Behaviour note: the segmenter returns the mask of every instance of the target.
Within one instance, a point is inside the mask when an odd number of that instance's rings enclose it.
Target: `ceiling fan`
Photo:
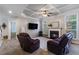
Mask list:
[[[47,16],[45,17],[49,16],[47,17],[52,16],[59,14],[57,13],[59,12],[53,12],[49,10],[45,9],[41,10],[37,13],[40,14],[43,16]]]

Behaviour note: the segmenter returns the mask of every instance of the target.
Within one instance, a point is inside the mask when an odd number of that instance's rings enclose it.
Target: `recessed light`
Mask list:
[[[10,15],[12,12],[13,11],[9,11]]]

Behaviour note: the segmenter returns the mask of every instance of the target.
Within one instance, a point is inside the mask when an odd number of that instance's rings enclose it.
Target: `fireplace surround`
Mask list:
[[[55,39],[59,37],[60,37],[61,34],[60,29],[49,29],[48,33],[48,37],[51,39]]]

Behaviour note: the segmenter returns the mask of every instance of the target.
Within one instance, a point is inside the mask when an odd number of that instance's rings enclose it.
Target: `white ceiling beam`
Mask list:
[[[70,6],[72,4],[68,4],[64,6],[58,9],[62,9]]]

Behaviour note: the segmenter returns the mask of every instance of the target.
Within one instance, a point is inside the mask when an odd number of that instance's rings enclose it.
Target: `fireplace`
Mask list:
[[[49,38],[54,39],[58,38],[59,36],[60,38],[60,29],[49,29],[49,35],[48,33]]]
[[[51,39],[55,39],[59,37],[59,31],[50,31],[50,37]]]

